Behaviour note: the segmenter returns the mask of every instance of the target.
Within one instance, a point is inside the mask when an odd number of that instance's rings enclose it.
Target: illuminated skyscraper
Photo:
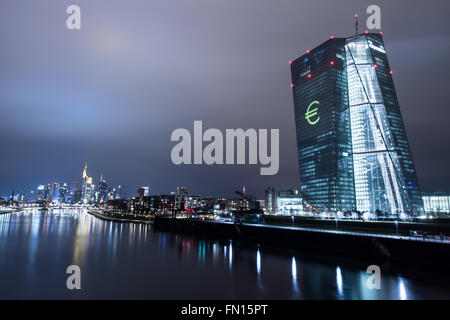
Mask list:
[[[108,200],[108,195],[109,193],[107,181],[103,178],[103,174],[102,174],[99,181],[98,185],[98,189],[96,193],[96,199],[95,199],[97,203],[101,203],[109,201]]]
[[[92,184],[92,177],[87,176],[87,163],[85,163],[85,165],[82,176],[82,203],[86,204],[90,202],[92,198],[93,185]]]
[[[64,183],[59,189],[58,200],[61,204],[62,203],[66,202],[66,199],[68,195],[68,188],[67,183]]]
[[[40,201],[44,200],[44,192],[45,186],[43,185],[39,185],[37,189],[37,200]]]
[[[141,198],[149,196],[149,187],[140,187],[137,191],[139,197]]]
[[[45,186],[44,193],[44,200],[49,201],[47,202],[51,202],[52,200],[52,194],[51,190],[52,188],[50,184],[48,184]]]
[[[291,63],[291,67],[300,175],[303,195],[307,203],[319,210],[335,211],[354,210],[373,212],[379,211],[390,214],[410,213],[417,214],[423,211],[423,203],[401,114],[381,34],[370,33],[347,38],[332,38]]]
[[[59,202],[59,194],[60,184],[56,182],[53,183],[52,192],[52,202]]]

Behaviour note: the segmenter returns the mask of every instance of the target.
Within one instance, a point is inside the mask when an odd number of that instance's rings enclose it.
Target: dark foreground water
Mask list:
[[[382,266],[381,290],[369,290],[366,283],[369,276],[366,272],[367,263],[342,260],[335,257],[305,256],[298,252],[264,247],[253,244],[212,239],[155,231],[151,225],[111,222],[98,219],[81,210],[55,210],[44,213],[36,210],[17,213],[0,215],[0,299],[30,298],[47,299],[101,298],[198,299],[405,299],[450,298],[450,286],[446,277],[428,274],[412,277],[388,270],[390,266]],[[66,284],[67,276],[66,270],[69,265],[78,265],[81,269],[81,290],[68,290]]]

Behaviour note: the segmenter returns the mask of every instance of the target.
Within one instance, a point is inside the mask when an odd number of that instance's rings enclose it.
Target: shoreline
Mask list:
[[[143,216],[134,215],[134,217],[138,217],[142,219],[131,219],[128,217],[123,217],[124,215],[120,214],[112,213],[105,215],[102,211],[98,210],[88,209],[87,212],[89,214],[100,219],[105,220],[117,222],[139,223],[148,224],[153,224],[154,217],[148,218],[147,218]],[[121,217],[118,217],[119,214]],[[129,215],[125,215],[126,216],[131,216]]]
[[[231,222],[218,222],[204,221],[197,219],[175,219],[160,217],[156,217],[154,221],[155,229],[184,233],[202,236],[208,236],[245,241],[282,248],[298,250],[305,253],[331,255],[336,255],[353,259],[385,262],[389,261],[397,265],[412,264],[416,266],[434,269],[448,273],[450,268],[450,241],[445,241],[429,239],[418,239],[410,237],[379,235],[374,234],[289,227],[248,224],[235,224]]]
[[[267,245],[283,249],[293,249],[308,254],[319,254],[343,257],[360,260],[368,260],[393,263],[399,266],[407,264],[412,264],[417,267],[423,267],[448,273],[450,268],[450,241],[413,237],[402,235],[392,235],[361,232],[352,232],[341,230],[317,229],[313,228],[275,225],[263,225],[248,223],[239,224],[223,221],[207,221],[193,218],[179,219],[158,216],[149,218],[135,215],[141,219],[130,219],[129,215],[114,213],[105,214],[98,210],[87,210],[88,213],[100,219],[118,222],[153,224],[157,230],[211,237],[242,241]]]

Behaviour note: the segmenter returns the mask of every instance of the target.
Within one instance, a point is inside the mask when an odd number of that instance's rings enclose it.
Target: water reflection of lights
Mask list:
[[[295,257],[292,257],[291,267],[292,281],[294,291],[297,293],[299,292],[297,277],[297,263]]]
[[[257,275],[260,276],[261,274],[261,257],[260,250],[258,247],[257,251],[256,262],[257,271]]]
[[[291,270],[292,274],[292,278],[295,280],[297,280],[297,266],[295,257],[292,257]]]
[[[204,241],[199,241],[198,253],[198,257],[200,262],[204,262],[205,261],[206,249],[206,242]]]
[[[218,257],[218,245],[217,243],[213,243],[213,258],[214,262],[216,262]]]
[[[230,241],[229,246],[229,265],[230,269],[232,268],[233,258],[232,244]]]
[[[343,294],[343,281],[340,267],[338,266],[336,269],[336,280],[338,292],[341,297]]]
[[[399,296],[400,300],[405,300],[409,299],[407,297],[406,288],[404,282],[405,281],[401,278],[399,278]]]

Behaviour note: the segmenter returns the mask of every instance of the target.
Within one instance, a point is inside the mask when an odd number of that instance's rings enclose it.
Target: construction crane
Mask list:
[[[314,213],[319,214],[321,213],[320,210],[319,210],[310,204],[307,200],[303,199],[303,200],[305,203],[307,208],[313,211]]]

